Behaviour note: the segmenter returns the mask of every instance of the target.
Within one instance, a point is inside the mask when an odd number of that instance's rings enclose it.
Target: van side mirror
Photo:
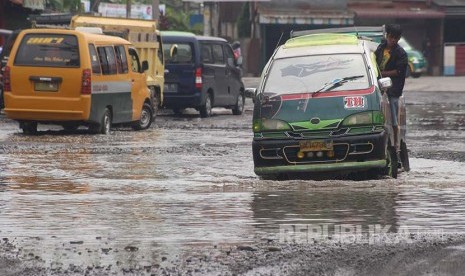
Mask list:
[[[245,95],[245,97],[252,98],[254,98],[256,95],[257,89],[255,88],[246,88],[244,93]]]
[[[142,73],[148,70],[149,67],[148,62],[149,61],[142,61],[141,73]]]
[[[392,81],[390,77],[384,77],[386,78],[382,78],[378,80],[378,83],[380,88],[383,92],[392,87]]]

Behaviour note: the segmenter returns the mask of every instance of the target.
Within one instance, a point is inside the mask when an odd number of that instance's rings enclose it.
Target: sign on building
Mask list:
[[[45,0],[24,0],[23,3],[23,7],[28,8],[34,10],[44,10],[45,8]]]

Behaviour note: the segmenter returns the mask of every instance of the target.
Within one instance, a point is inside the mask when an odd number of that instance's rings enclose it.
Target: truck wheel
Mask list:
[[[148,129],[151,125],[153,121],[153,116],[152,109],[149,104],[145,103],[144,104],[142,108],[140,119],[133,125],[133,129],[138,130],[143,130]]]
[[[157,88],[155,89],[151,88],[152,100],[152,115],[154,119],[157,115],[161,100],[160,99],[159,89]]]
[[[178,116],[183,114],[184,108],[174,108],[172,109],[174,113],[174,114]]]
[[[233,115],[241,115],[243,113],[245,100],[242,94],[240,93],[239,93],[237,98],[236,103],[232,110]]]
[[[208,93],[204,104],[200,109],[200,114],[202,118],[210,117],[212,114],[212,103],[211,94]]]

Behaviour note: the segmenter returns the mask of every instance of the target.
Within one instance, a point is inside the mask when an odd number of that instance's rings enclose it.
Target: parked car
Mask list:
[[[244,86],[241,77],[241,71],[235,58],[232,48],[226,40],[218,37],[197,36],[191,33],[183,32],[163,31],[161,34],[166,58],[165,69],[164,106],[171,109],[177,114],[182,113],[185,108],[196,108],[200,113],[201,117],[211,117],[213,107],[223,107],[231,109],[234,115],[239,115],[243,113],[245,99],[244,94]]]
[[[74,130],[81,125],[89,126],[91,132],[108,134],[113,124],[130,124],[136,130],[147,129],[153,121],[153,113],[150,90],[148,89],[145,72],[148,66],[147,61],[140,61],[135,47],[128,41],[118,37],[87,33],[74,30],[54,29],[28,29],[20,32],[13,46],[3,73],[5,105],[5,114],[11,119],[18,121],[21,129],[27,134],[36,134],[38,124],[59,124],[66,130]]]
[[[307,35],[292,38],[283,45],[277,48],[263,70],[259,89],[247,89],[247,94],[255,96],[253,116],[253,140],[252,145],[255,173],[263,178],[275,178],[281,175],[294,175],[298,174],[313,175],[321,173],[343,173],[365,171],[370,173],[387,175],[396,179],[398,170],[398,159],[395,148],[388,97],[384,91],[392,85],[391,78],[379,78],[379,73],[373,56],[378,44],[351,34],[326,33]],[[405,138],[406,123],[404,102],[402,97],[400,103],[399,119],[401,148],[401,162],[405,170],[409,169],[408,155]]]
[[[398,43],[406,52],[408,56],[409,63],[408,64],[407,76],[411,76],[414,78],[419,78],[423,73],[424,75],[427,71],[427,62],[423,54],[419,51],[410,45],[407,40],[403,37],[402,36],[398,42]]]

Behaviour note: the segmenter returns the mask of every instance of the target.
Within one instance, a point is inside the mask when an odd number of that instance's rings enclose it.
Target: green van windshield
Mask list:
[[[366,89],[370,87],[367,69],[367,67],[361,54],[334,54],[332,55],[325,55],[303,56],[279,59],[274,60],[267,79],[264,89],[264,93],[283,94],[309,93],[318,91],[327,84],[332,82],[336,79],[350,78],[356,76],[358,77],[331,88],[331,91],[354,90]]]

